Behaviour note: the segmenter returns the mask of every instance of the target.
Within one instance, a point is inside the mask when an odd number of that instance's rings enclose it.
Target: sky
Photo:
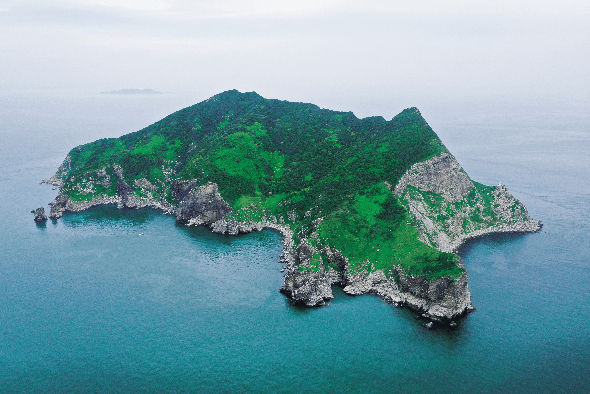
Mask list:
[[[590,3],[586,0],[492,1],[431,1],[427,0],[375,1],[300,0],[294,1],[246,0],[0,0],[0,89],[77,89],[94,92],[131,88],[149,88],[164,92],[199,92],[210,95],[230,89],[257,92],[265,97],[310,102],[325,101],[344,108],[353,98],[367,101],[437,99],[495,96],[587,98],[590,90]]]

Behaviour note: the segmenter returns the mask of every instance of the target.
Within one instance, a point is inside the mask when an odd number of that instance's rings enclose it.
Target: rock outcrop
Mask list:
[[[70,172],[72,163],[70,155],[67,155],[66,157],[54,175],[49,178],[42,181],[42,183],[50,184],[61,188],[64,184],[63,180],[66,175]]]
[[[420,313],[425,318],[439,322],[450,322],[465,314],[474,310],[471,300],[471,295],[467,284],[468,274],[464,273],[459,279],[445,277],[431,280],[423,276],[416,277],[406,274],[398,267],[395,275],[388,277],[380,269],[361,276],[358,280],[354,280],[343,289],[348,295],[374,294],[380,296],[386,301],[398,307],[405,306]]]
[[[67,195],[60,192],[54,202],[49,202],[50,210],[49,217],[55,219],[62,217],[67,212],[80,212],[90,208],[102,205],[116,204],[121,207],[121,196],[101,196],[84,201],[72,201]]]
[[[430,280],[423,276],[414,276],[406,274],[400,266],[395,266],[393,271],[387,275],[381,270],[376,270],[367,264],[362,271],[350,272],[348,260],[338,250],[327,249],[323,251],[332,264],[336,264],[339,268],[337,276],[326,274],[333,284],[336,283],[342,286],[345,293],[355,296],[365,294],[374,294],[397,307],[405,306],[418,312],[424,317],[434,321],[448,323],[467,313],[474,310],[471,300],[471,295],[467,285],[468,279],[467,271],[460,278],[450,278],[446,277]]]
[[[542,226],[540,222],[531,219],[525,206],[511,195],[505,186],[501,185],[492,188],[481,185],[481,190],[472,182],[454,158],[447,152],[426,161],[415,164],[406,172],[392,191],[406,204],[422,242],[444,252],[455,253],[467,240],[491,233],[514,232],[537,232]]]
[[[84,174],[76,185],[76,193],[88,199],[73,200],[63,189],[64,179],[68,174],[71,165],[71,161],[68,155],[55,174],[42,182],[50,184],[61,188],[54,202],[49,203],[50,209],[49,217],[57,219],[68,212],[79,212],[96,206],[114,204],[121,208],[128,208],[135,209],[149,207],[162,210],[168,214],[175,208],[163,199],[156,197],[153,193],[160,189],[144,178],[135,180],[130,187],[123,175],[123,169],[116,164]],[[116,195],[111,195],[99,191],[108,189],[116,185]]]
[[[440,195],[446,200],[450,202],[458,202],[464,199],[474,186],[474,184],[453,156],[448,153],[444,153],[428,160],[413,165],[403,176],[398,183],[393,191],[396,195],[401,197],[403,193],[408,186],[413,186],[423,191],[429,191]]]
[[[34,221],[38,223],[42,223],[46,221],[48,218],[46,214],[45,215],[45,211],[44,207],[41,207],[31,211],[31,213],[34,213]]]
[[[284,280],[284,284],[281,288],[280,291],[292,299],[294,303],[309,306],[319,306],[323,305],[334,298],[331,287],[331,281],[323,265],[316,266],[310,264],[311,258],[319,252],[307,243],[303,243],[298,246],[290,263],[285,266],[287,270]]]
[[[186,221],[190,225],[209,225],[223,218],[227,213],[231,212],[231,208],[219,194],[217,184],[209,182],[207,184],[193,188],[187,193],[174,210],[175,215],[177,220],[182,221]]]
[[[465,314],[474,310],[471,300],[471,294],[468,287],[468,274],[466,272],[457,279],[446,277],[430,280],[423,276],[415,277],[405,274],[398,269],[398,280],[399,294],[394,294],[385,296],[386,300],[390,300],[394,303],[400,303],[396,298],[396,295],[401,299],[401,304],[409,307],[414,310],[421,312],[423,317],[440,322],[450,322]]]

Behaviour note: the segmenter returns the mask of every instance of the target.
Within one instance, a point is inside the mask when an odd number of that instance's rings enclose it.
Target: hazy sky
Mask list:
[[[0,89],[57,88],[101,91],[128,88],[151,88],[166,92],[204,91],[214,93],[234,88],[244,91],[256,91],[266,97],[310,102],[324,96],[379,98],[394,97],[464,97],[494,95],[586,97],[590,91],[590,2],[586,0],[521,1],[517,0],[483,1],[356,1],[308,0],[286,1],[219,0],[215,1],[157,0],[0,0]]]

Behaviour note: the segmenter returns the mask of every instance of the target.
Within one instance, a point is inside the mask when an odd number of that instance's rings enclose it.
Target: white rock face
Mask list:
[[[401,179],[393,191],[406,205],[420,236],[422,242],[443,252],[454,253],[466,240],[487,234],[502,232],[531,232],[539,230],[542,226],[539,222],[531,219],[525,206],[513,197],[504,186],[500,185],[492,189],[488,195],[483,195],[475,186],[454,158],[449,153],[444,153],[429,160],[413,165]]]
[[[444,153],[426,161],[413,165],[402,177],[394,188],[386,184],[389,189],[400,198],[409,211],[412,222],[418,231],[422,242],[443,252],[455,253],[466,240],[491,233],[506,232],[533,232],[541,229],[541,223],[531,219],[525,207],[512,196],[504,186],[495,187],[484,197],[451,154]],[[349,272],[347,259],[332,251],[331,256],[339,256],[340,277],[345,292],[351,295],[372,293],[380,296],[397,306],[405,305],[421,313],[423,317],[436,321],[451,321],[466,313],[474,310],[468,285],[468,272],[455,279],[445,277],[429,281],[426,277],[415,277],[404,273],[401,267],[395,267],[393,275],[386,275],[381,271],[366,270],[353,273]],[[491,190],[485,187],[481,190]],[[461,268],[466,268],[460,263]]]
[[[444,199],[450,202],[459,202],[465,197],[474,186],[474,184],[453,156],[448,153],[444,153],[421,163],[414,164],[402,177],[396,186],[393,192],[400,198],[409,184],[423,191],[428,191],[442,195]]]

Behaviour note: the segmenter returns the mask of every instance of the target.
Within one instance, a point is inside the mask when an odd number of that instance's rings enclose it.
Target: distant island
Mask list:
[[[122,89],[120,90],[101,92],[101,94],[122,94],[126,95],[143,94],[161,94],[161,92],[156,91],[152,89]]]
[[[281,258],[286,273],[281,291],[299,305],[320,306],[333,299],[332,286],[339,285],[350,295],[373,293],[397,306],[408,306],[433,321],[450,323],[473,309],[465,267],[456,251],[468,239],[491,233],[538,231],[542,225],[529,217],[526,207],[509,193],[505,186],[488,186],[472,181],[415,107],[406,109],[389,121],[377,116],[359,119],[351,112],[335,112],[310,104],[265,99],[254,92],[244,94],[232,89],[177,112],[142,130],[116,138],[102,139],[72,149],[54,176],[44,181],[61,188],[55,201],[50,204],[52,218],[104,204],[116,204],[121,208],[153,207],[175,215],[178,221],[191,225],[205,225],[217,233],[234,235],[270,228],[282,232],[284,253]]]

